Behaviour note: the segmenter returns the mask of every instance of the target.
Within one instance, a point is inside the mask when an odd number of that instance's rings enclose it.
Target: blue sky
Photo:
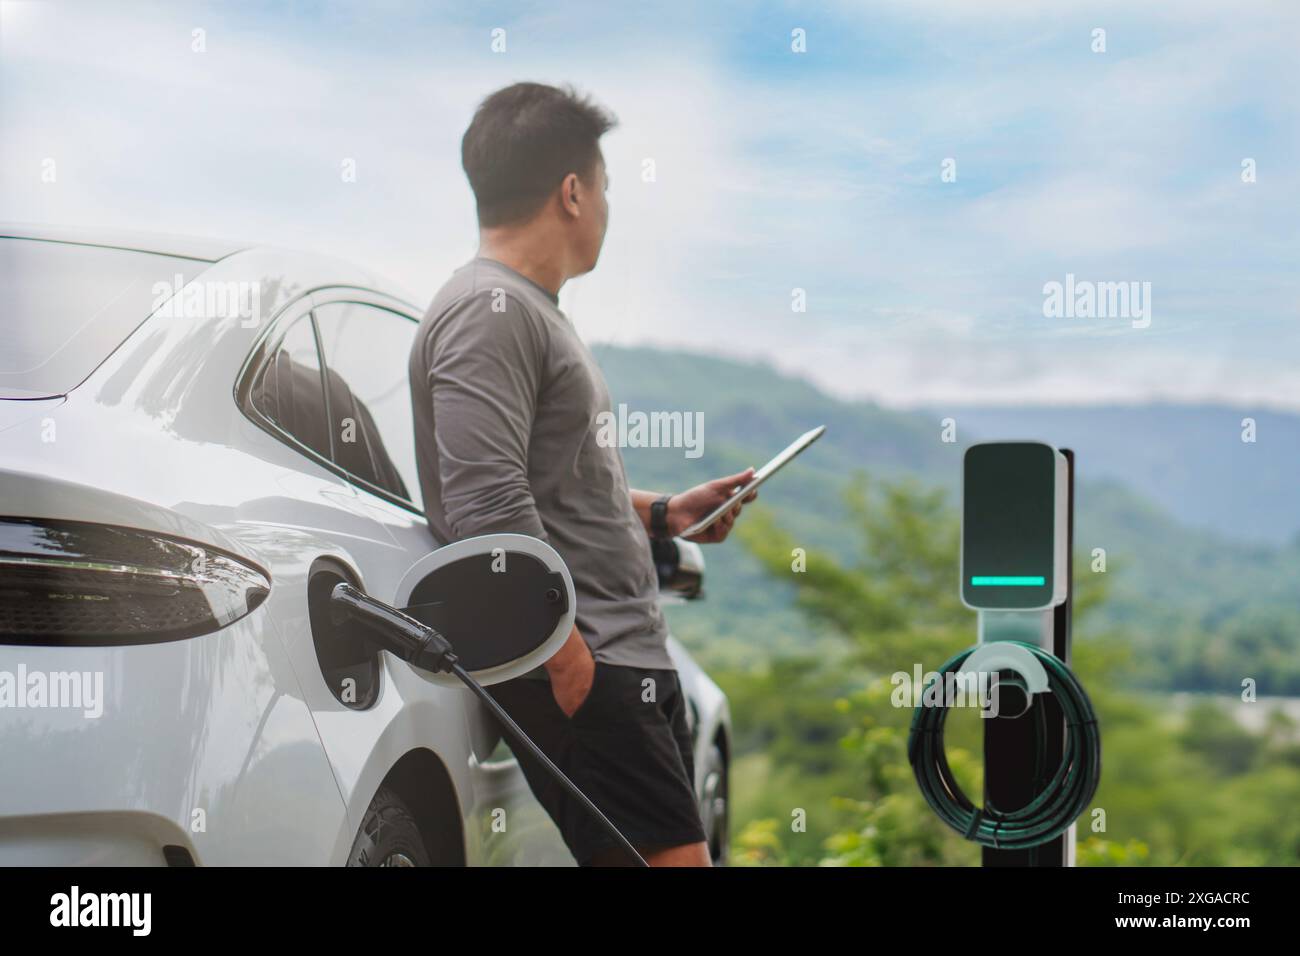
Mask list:
[[[0,6],[0,199],[4,218],[247,238],[341,255],[392,276],[422,302],[475,247],[472,199],[459,168],[458,140],[478,99],[515,79],[573,83],[614,109],[622,123],[604,144],[612,178],[610,232],[598,271],[565,287],[561,302],[589,340],[666,344],[762,358],[840,393],[898,405],[1167,399],[1300,409],[1300,171],[1300,3],[929,1],[806,4],[353,3],[335,4],[4,2]],[[1122,318],[1044,318],[1043,285],[1070,275],[1096,282],[1151,282],[1151,326],[1139,330]],[[806,30],[807,53],[791,52],[792,29]],[[792,289],[806,289],[807,312],[791,312]],[[491,52],[492,29],[506,29],[506,53]],[[1256,161],[1257,182],[1240,181],[1244,158]],[[57,182],[41,182],[43,161],[56,160]],[[343,159],[356,160],[357,182],[341,179]],[[1093,29],[1106,30],[1106,52],[1093,53]],[[956,181],[941,181],[941,163],[956,160]],[[192,51],[192,30],[203,29],[207,52]],[[644,160],[655,161],[655,182],[642,181]]]

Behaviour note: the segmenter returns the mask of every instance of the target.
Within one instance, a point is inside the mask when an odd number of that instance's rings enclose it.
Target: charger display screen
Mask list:
[[[1050,446],[1032,441],[978,444],[968,449],[964,459],[962,533],[962,597],[970,607],[989,609],[1036,609],[1050,605],[1054,588],[1056,454]]]

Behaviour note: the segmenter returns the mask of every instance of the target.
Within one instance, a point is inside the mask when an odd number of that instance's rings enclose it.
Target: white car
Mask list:
[[[496,723],[472,693],[376,649],[327,613],[331,587],[343,580],[396,607],[456,598],[419,585],[441,560],[419,503],[406,362],[421,311],[363,270],[324,257],[206,240],[9,226],[0,228],[3,322],[0,362],[0,864],[283,865],[451,865],[572,864],[557,831],[534,799]],[[691,705],[697,791],[716,860],[726,857],[728,717],[724,694],[674,641],[669,646]],[[691,545],[676,579],[661,561],[661,581],[697,593],[701,566]],[[340,443],[327,422],[342,402],[355,435]],[[493,671],[491,680],[528,670],[543,660],[534,652]]]

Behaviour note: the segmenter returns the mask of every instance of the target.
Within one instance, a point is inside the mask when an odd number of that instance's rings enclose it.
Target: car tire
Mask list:
[[[400,798],[391,790],[380,788],[367,810],[348,858],[347,867],[431,866],[426,846],[413,816]]]
[[[718,743],[714,743],[707,753],[703,767],[700,809],[713,866],[726,866],[729,850],[729,819],[728,768],[722,748]]]

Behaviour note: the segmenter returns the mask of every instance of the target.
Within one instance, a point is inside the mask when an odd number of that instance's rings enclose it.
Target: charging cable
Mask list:
[[[1047,675],[1047,689],[1055,696],[1065,716],[1066,736],[1061,763],[1029,803],[1015,810],[992,806],[976,807],[959,787],[947,763],[944,745],[944,727],[949,708],[944,704],[916,706],[912,722],[908,747],[909,760],[922,793],[934,812],[952,829],[980,845],[1001,849],[1026,849],[1044,844],[1064,833],[1091,802],[1100,780],[1101,764],[1100,734],[1091,702],[1079,681],[1061,659],[1037,646],[1015,640],[983,646],[1024,648],[1040,662]],[[1048,768],[1044,768],[1047,731],[1044,707],[1035,708],[1036,749],[1034,766],[1041,784]],[[946,675],[961,671],[963,664],[978,648],[968,648],[945,662],[935,680],[946,681]],[[1014,682],[1030,696],[1031,690],[1022,682]]]

